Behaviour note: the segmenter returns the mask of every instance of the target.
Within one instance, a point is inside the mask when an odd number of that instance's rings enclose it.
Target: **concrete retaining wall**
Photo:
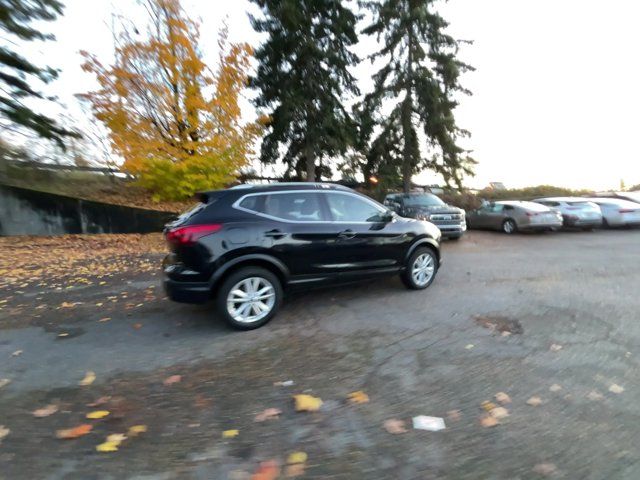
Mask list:
[[[162,231],[164,224],[175,218],[175,214],[90,201],[11,186],[0,185],[0,236],[19,235],[49,235],[91,233],[148,233]]]

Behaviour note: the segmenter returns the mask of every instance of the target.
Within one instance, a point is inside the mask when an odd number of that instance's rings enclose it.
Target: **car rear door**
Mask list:
[[[247,195],[237,202],[237,207],[255,214],[258,220],[257,234],[264,238],[262,243],[269,250],[269,254],[274,256],[287,266],[293,283],[326,279],[336,271],[330,253],[337,238],[336,227],[329,220],[325,205],[318,191],[310,190],[267,192]]]

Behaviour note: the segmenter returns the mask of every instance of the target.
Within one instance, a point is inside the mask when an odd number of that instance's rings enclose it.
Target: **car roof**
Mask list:
[[[613,197],[592,197],[587,200],[597,204],[604,204],[613,205],[631,208],[638,208],[639,204],[635,202],[623,198]]]
[[[581,197],[542,197],[537,199],[533,201],[548,201],[569,202],[582,201],[587,202],[592,201],[587,198]]]
[[[300,190],[311,190],[315,189],[320,190],[329,190],[353,192],[353,190],[345,186],[333,183],[315,182],[277,182],[268,184],[241,184],[222,190],[215,190],[196,192],[195,198],[204,203],[208,203],[212,199],[218,199],[230,193],[242,194],[249,193],[259,193],[275,191]]]
[[[544,209],[548,209],[548,207],[538,203],[530,201],[520,201],[518,200],[510,201],[496,201],[495,204],[508,205],[529,209],[540,211],[540,208]]]

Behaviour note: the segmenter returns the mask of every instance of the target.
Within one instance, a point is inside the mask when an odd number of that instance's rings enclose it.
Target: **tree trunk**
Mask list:
[[[401,118],[404,141],[403,158],[402,172],[403,180],[403,193],[409,193],[411,189],[411,179],[413,171],[412,164],[412,156],[414,152],[411,151],[414,142],[413,135],[412,121],[413,103],[413,60],[412,56],[413,50],[413,25],[410,25],[407,48],[408,52],[407,60],[406,95],[402,108]],[[406,5],[409,10],[411,10],[411,1],[408,1]],[[406,13],[410,14],[410,11]]]
[[[316,182],[315,175],[315,158],[313,148],[309,147],[306,147],[306,153],[305,151],[306,161],[306,177],[307,175],[306,182]]]

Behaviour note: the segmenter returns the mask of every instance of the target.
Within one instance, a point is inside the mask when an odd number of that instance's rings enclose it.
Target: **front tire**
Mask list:
[[[219,289],[216,301],[218,313],[228,325],[239,330],[249,330],[261,327],[273,318],[281,306],[283,294],[282,286],[278,277],[268,270],[258,267],[244,267],[228,276]]]
[[[401,274],[401,278],[404,284],[408,289],[417,290],[425,289],[430,286],[436,276],[438,269],[438,258],[434,251],[430,248],[418,248],[408,259],[405,271]]]
[[[508,234],[512,234],[517,232],[518,228],[516,222],[512,219],[506,219],[502,224],[502,229],[503,233]]]

